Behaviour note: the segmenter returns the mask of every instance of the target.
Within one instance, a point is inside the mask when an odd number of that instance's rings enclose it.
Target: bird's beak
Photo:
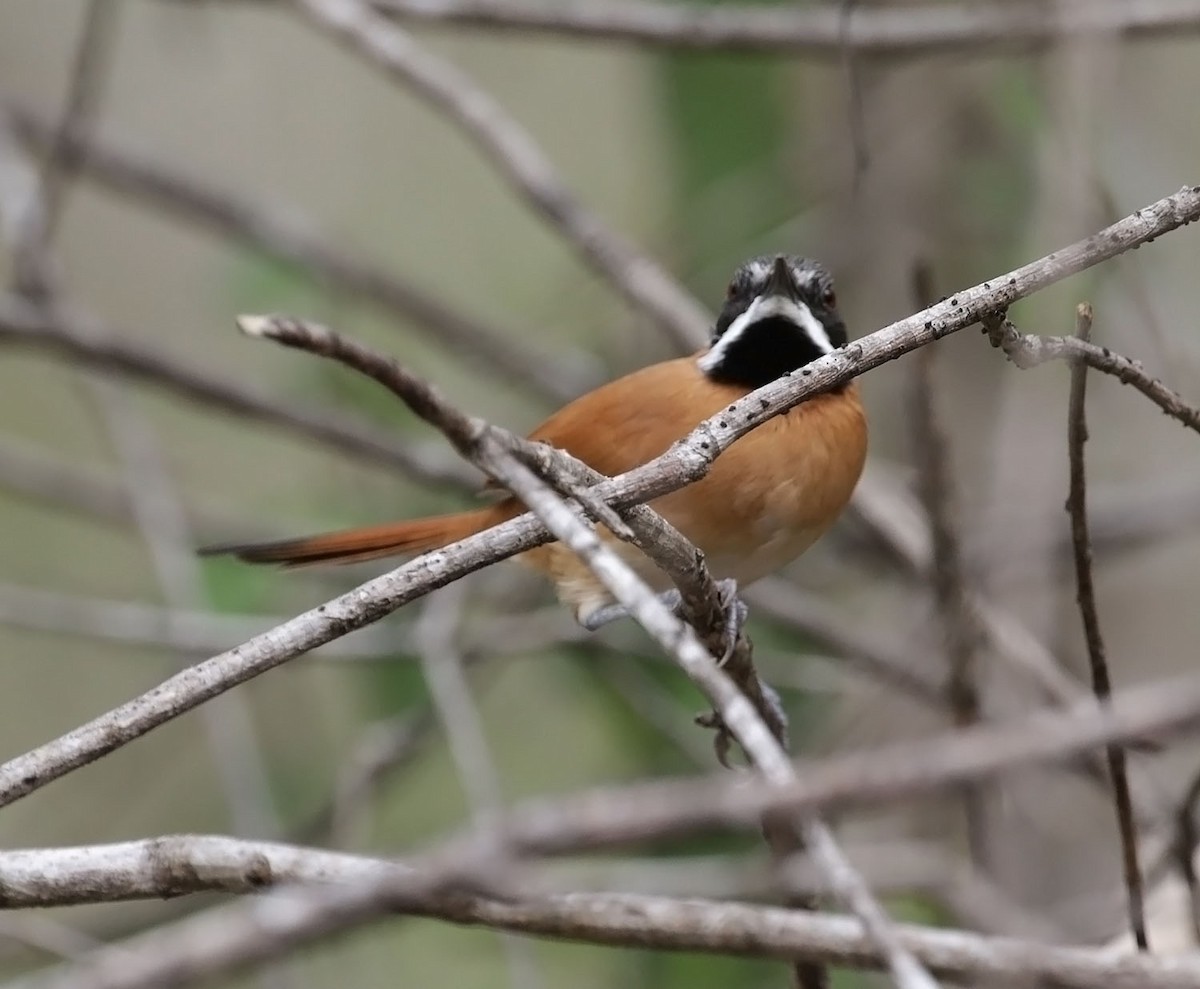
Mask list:
[[[772,271],[762,294],[762,298],[777,297],[782,297],[794,302],[799,301],[800,291],[793,278],[786,259],[781,256],[776,258]]]

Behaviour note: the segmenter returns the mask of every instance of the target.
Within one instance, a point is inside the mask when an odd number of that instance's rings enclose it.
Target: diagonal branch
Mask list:
[[[283,345],[332,358],[377,381],[402,400],[417,416],[441,431],[462,456],[503,484],[496,460],[500,453],[510,454],[572,498],[612,532],[636,544],[677,584],[688,619],[709,641],[711,650],[718,655],[724,648],[725,611],[719,591],[701,555],[673,526],[646,505],[629,506],[622,517],[592,493],[590,486],[610,480],[568,454],[522,438],[451,406],[437,389],[398,363],[316,323],[280,316],[243,315],[237,321],[247,335],[265,337]]]
[[[1161,408],[1164,413],[1190,429],[1200,432],[1200,408],[1187,402],[1182,397],[1146,372],[1140,363],[1106,348],[1098,347],[1085,339],[1069,336],[1042,336],[1021,333],[1010,321],[992,313],[983,322],[992,345],[1001,349],[1012,362],[1022,369],[1032,368],[1051,360],[1063,360],[1074,363],[1081,363],[1118,379],[1121,383],[1131,385]]]
[[[56,138],[76,161],[81,174],[115,192],[165,213],[213,230],[226,237],[303,268],[332,287],[367,300],[383,310],[409,320],[434,343],[490,372],[497,373],[557,401],[569,400],[596,384],[597,374],[590,361],[548,354],[544,348],[532,349],[521,338],[451,308],[416,285],[338,246],[293,208],[272,207],[255,198],[220,189],[114,141],[66,131]],[[55,127],[19,102],[0,102],[0,125],[9,124],[19,139],[34,151],[48,151],[56,140]]]
[[[0,341],[36,348],[83,365],[129,377],[172,391],[176,395],[205,406],[281,427],[372,463],[393,465],[408,475],[428,483],[466,488],[477,487],[477,475],[425,449],[400,442],[388,434],[346,416],[277,402],[261,396],[255,388],[236,384],[142,344],[129,342],[129,335],[120,335],[88,314],[58,306],[51,314],[11,296],[0,298]]]
[[[382,383],[425,420],[441,429],[461,453],[506,487],[549,528],[552,534],[584,561],[617,602],[633,616],[711,700],[722,727],[737,738],[761,774],[777,784],[796,779],[785,752],[786,719],[772,692],[761,683],[749,658],[749,642],[741,636],[734,651],[743,689],[715,665],[711,655],[722,647],[719,627],[713,635],[716,648],[701,641],[695,630],[680,621],[620,557],[574,515],[569,506],[517,458],[531,446],[496,427],[465,415],[448,404],[433,387],[417,378],[400,365],[324,327],[291,319],[243,316],[238,321],[245,332],[338,360]],[[806,847],[840,897],[860,918],[885,951],[894,980],[900,989],[933,989],[934,983],[896,939],[889,920],[838,848],[827,828],[814,818],[799,825],[801,845],[797,846],[788,821],[772,819],[763,824],[773,851],[782,856]],[[697,573],[688,569],[680,588],[686,601],[700,601],[698,614],[720,624],[721,609],[714,604],[706,608],[703,600],[715,598],[715,590],[695,548],[676,554],[697,562],[705,584],[697,591],[688,590]],[[825,973],[808,965],[797,965],[796,982],[802,989],[826,985]],[[670,526],[644,505],[636,513],[662,529]],[[641,542],[655,559],[661,558],[653,538]],[[687,544],[682,536],[670,529],[671,542]],[[543,471],[549,476],[550,468],[561,467],[542,458]]]
[[[527,515],[403,565],[234,649],[187,669],[148,692],[39,747],[0,765],[0,807],[126,744],[221,693],[322,644],[379,619],[407,603],[466,574],[550,540],[549,532]],[[950,299],[866,337],[750,394],[703,424],[655,461],[594,488],[594,496],[616,507],[650,500],[700,478],[719,454],[747,432],[812,395],[959,330],[1029,294],[1200,217],[1200,187],[1188,188],[1142,209],[1102,232],[993,280],[963,291]]]
[[[415,39],[357,0],[296,0],[297,7],[316,23],[399,81],[458,126],[532,209],[566,239],[586,261],[630,301],[649,315],[682,350],[692,350],[708,339],[710,315],[650,258],[604,224],[600,217],[580,202],[530,135],[504,109],[491,94],[452,64],[418,44]]]

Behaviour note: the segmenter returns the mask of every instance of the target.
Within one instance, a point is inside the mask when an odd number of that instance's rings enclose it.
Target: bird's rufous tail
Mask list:
[[[201,555],[231,555],[249,563],[277,563],[288,567],[327,563],[345,564],[389,556],[422,552],[441,547],[500,523],[512,515],[502,504],[478,510],[414,519],[272,542],[219,545],[200,549]]]

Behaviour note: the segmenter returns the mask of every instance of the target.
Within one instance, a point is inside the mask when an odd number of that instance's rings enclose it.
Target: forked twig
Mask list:
[[[1023,369],[1031,368],[1051,360],[1062,360],[1084,364],[1132,386],[1161,408],[1164,413],[1190,429],[1200,432],[1200,408],[1188,402],[1175,392],[1147,373],[1139,362],[1075,336],[1043,336],[1021,333],[1001,312],[986,315],[982,321],[992,345],[1000,348],[1014,364]]]

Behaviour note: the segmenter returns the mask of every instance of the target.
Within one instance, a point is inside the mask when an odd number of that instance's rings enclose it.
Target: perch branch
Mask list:
[[[437,587],[548,540],[550,534],[537,521],[525,516],[403,565],[232,650],[189,668],[144,694],[0,766],[0,807],[122,746],[217,695],[322,644],[376,620]],[[594,488],[596,497],[618,507],[653,499],[699,478],[722,450],[752,429],[816,393],[963,328],[1029,294],[1200,217],[1200,188],[1188,188],[1142,209],[1095,236],[1037,260],[999,278],[965,290],[946,301],[859,340],[793,374],[759,389],[707,421],[655,461]]]
[[[685,546],[676,554],[695,563],[679,586],[689,610],[704,609],[695,616],[708,618],[718,626],[711,634],[716,649],[701,640],[696,629],[677,619],[626,563],[518,458],[530,446],[501,430],[452,408],[436,390],[398,364],[319,325],[276,317],[241,317],[239,323],[245,332],[338,360],[382,383],[425,420],[440,429],[462,454],[506,487],[550,529],[554,536],[584,561],[617,602],[625,606],[629,612],[697,684],[713,704],[723,730],[731,731],[767,780],[782,782],[796,778],[783,747],[787,722],[775,697],[759,680],[749,657],[749,642],[741,636],[733,652],[740,674],[737,684],[713,663],[714,652],[723,648],[722,613],[713,584],[698,554],[671,528],[669,542]],[[814,819],[800,824],[801,841],[824,870],[832,886],[884,948],[894,980],[901,989],[931,989],[935,984],[895,939],[890,922],[838,848],[826,826]],[[796,847],[789,828],[770,820],[765,826],[773,850],[791,853]],[[797,981],[803,987],[824,984],[821,972],[797,968]],[[649,516],[648,524],[668,529],[668,524],[644,505],[629,515]],[[541,466],[545,474],[553,473],[554,462],[543,455]],[[647,547],[658,560],[655,539],[646,539]],[[693,587],[697,569],[702,576],[703,587]]]

